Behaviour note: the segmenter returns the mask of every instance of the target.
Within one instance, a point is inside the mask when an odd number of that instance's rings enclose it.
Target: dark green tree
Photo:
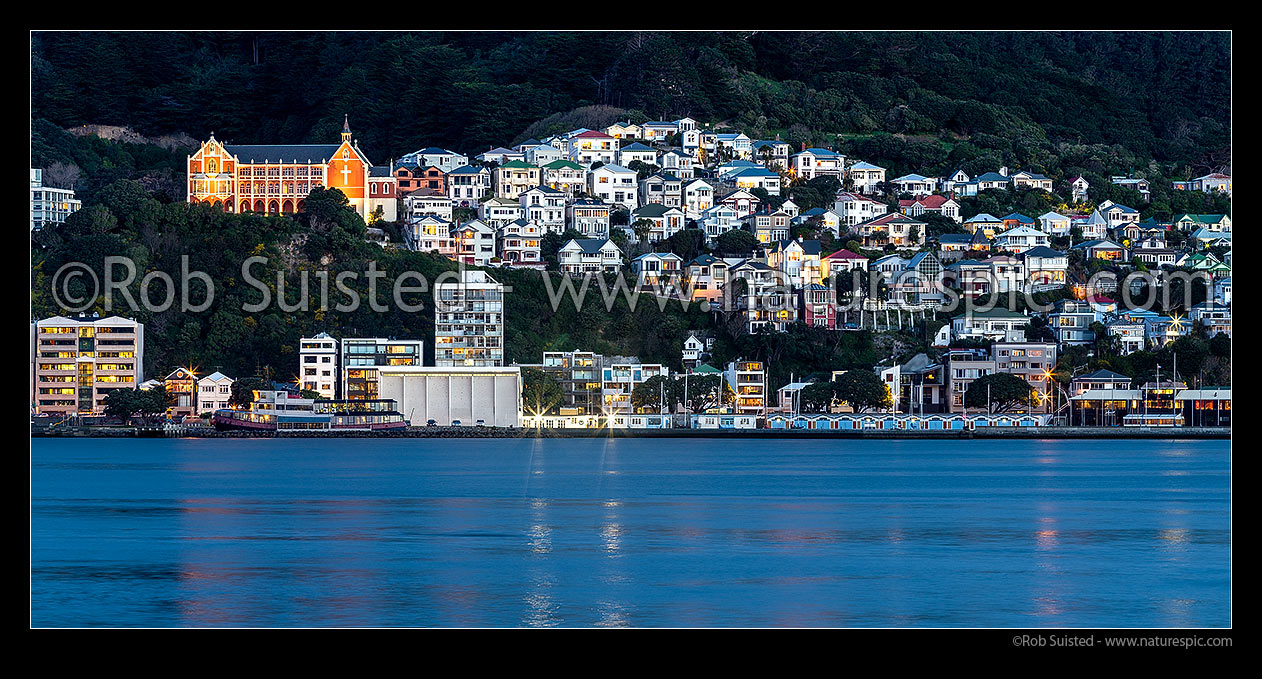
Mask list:
[[[551,413],[562,402],[564,394],[560,385],[552,375],[539,368],[525,368],[522,372],[522,398],[523,406],[529,414],[544,414]]]
[[[1034,390],[1027,381],[1019,377],[1005,373],[996,373],[973,380],[964,396],[964,406],[971,408],[989,408],[989,412],[1000,413],[1028,406]]]
[[[718,236],[715,247],[716,251],[731,256],[748,256],[759,247],[759,240],[750,232],[743,229],[732,229]]]
[[[235,380],[232,385],[228,404],[230,408],[239,409],[248,409],[254,401],[254,391],[265,389],[264,383],[262,379],[255,377],[246,377]]]
[[[818,413],[828,412],[833,402],[835,395],[834,384],[830,382],[817,382],[808,385],[802,389],[799,396],[801,409],[805,412]]]
[[[869,410],[880,410],[889,408],[892,404],[891,396],[888,388],[878,375],[868,369],[861,368],[849,370],[836,379],[834,386],[836,398],[848,404],[857,412],[865,412]]]
[[[719,405],[722,395],[720,389],[722,380],[718,374],[706,373],[708,374],[691,374],[686,377],[686,405],[690,413],[702,413]],[[683,385],[684,378],[679,378],[676,382],[680,382],[679,389],[683,390],[685,385]]]
[[[680,395],[678,390],[681,385],[677,385],[674,379],[663,376],[654,376],[635,386],[632,391],[631,398],[632,405],[638,410],[658,412],[664,409],[668,411],[672,410]]]

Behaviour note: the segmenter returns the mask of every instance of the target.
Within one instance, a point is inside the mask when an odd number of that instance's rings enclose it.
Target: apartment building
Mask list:
[[[444,280],[436,284],[437,302],[435,313],[435,365],[439,367],[498,367],[504,365],[504,351],[503,286],[483,271],[462,271],[458,281]]]
[[[612,417],[632,414],[634,410],[631,401],[631,395],[635,387],[651,378],[659,376],[667,377],[670,373],[668,368],[660,364],[644,364],[635,359],[615,358],[601,368],[601,404],[605,413]]]
[[[76,318],[56,316],[38,321],[31,326],[32,360],[32,410],[38,414],[83,415],[100,415],[104,413],[104,400],[112,390],[136,388],[143,380],[144,325],[133,320],[115,316],[105,318],[80,316]]]
[[[373,400],[379,398],[379,368],[391,366],[419,366],[423,364],[423,342],[419,340],[401,340],[382,338],[343,338],[340,343],[340,398],[344,400]]]
[[[1042,413],[1051,413],[1055,399],[1054,386],[1050,381],[1050,374],[1057,362],[1057,345],[1053,343],[1031,342],[997,342],[991,346],[991,356],[996,364],[996,371],[1024,378],[1034,390],[1033,397],[1029,405],[1029,412]]]
[[[603,382],[602,369],[604,359],[603,355],[581,351],[570,351],[568,352],[544,352],[543,357],[542,370],[553,377],[561,387],[563,396],[559,411],[561,415],[598,415],[602,413],[603,391]]]
[[[74,190],[44,186],[43,181],[42,169],[30,168],[30,195],[31,217],[30,227],[32,231],[48,224],[62,224],[68,216],[81,208],[81,201],[76,200]]]
[[[944,356],[945,370],[947,377],[947,388],[948,394],[947,403],[950,413],[984,413],[986,408],[965,408],[964,399],[970,385],[977,379],[995,373],[997,369],[997,362],[986,349],[949,349]]]
[[[725,384],[735,392],[735,413],[760,417],[764,416],[767,404],[766,379],[765,367],[762,362],[756,361],[739,360],[728,364],[724,374]]]
[[[319,393],[321,399],[333,399],[337,397],[338,377],[338,341],[326,333],[322,332],[310,338],[301,338],[299,346],[299,385],[301,389]]]

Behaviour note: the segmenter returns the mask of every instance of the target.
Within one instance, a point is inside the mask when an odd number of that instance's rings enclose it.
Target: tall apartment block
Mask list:
[[[967,408],[964,404],[964,399],[971,384],[976,380],[997,373],[997,363],[986,349],[955,348],[947,351],[944,356],[949,396],[949,413],[985,413],[985,408]]]
[[[340,398],[347,400],[374,400],[379,398],[379,368],[391,366],[420,366],[423,362],[423,342],[419,340],[397,340],[382,338],[343,338],[341,342],[340,363]]]
[[[58,224],[64,222],[67,216],[81,208],[81,201],[77,200],[73,190],[43,186],[42,169],[30,168],[30,183],[31,231],[41,228],[46,224],[54,223]]]
[[[735,392],[735,414],[764,416],[767,401],[765,368],[763,362],[742,360],[729,363],[724,374],[725,383]]]
[[[996,342],[991,347],[991,358],[996,362],[996,372],[1011,374],[1023,378],[1030,384],[1034,391],[1028,411],[1034,413],[1051,413],[1055,399],[1052,391],[1054,387],[1050,382],[1050,372],[1055,368],[1057,361],[1057,345],[1052,343],[1030,342]]]
[[[435,333],[435,367],[503,367],[504,360],[503,286],[483,271],[462,271],[460,281],[443,281],[436,286]]]
[[[605,362],[601,370],[602,392],[602,405],[605,412],[610,415],[625,415],[633,413],[634,409],[630,397],[636,386],[656,376],[669,377],[669,368],[660,364],[645,364],[638,362],[638,358],[615,357]]]
[[[561,415],[596,415],[602,413],[602,372],[603,356],[592,352],[574,351],[570,352],[544,352],[543,357],[542,370],[556,379],[562,390],[563,396],[559,409]]]
[[[143,324],[116,315],[105,318],[81,316],[75,319],[57,316],[32,323],[32,407],[34,412],[42,414],[82,415],[99,415],[104,413],[104,400],[111,391],[122,388],[134,389],[143,381]]]
[[[313,337],[300,339],[299,362],[299,386],[304,390],[318,392],[323,399],[335,399],[338,380],[338,341],[326,333],[321,332]]]

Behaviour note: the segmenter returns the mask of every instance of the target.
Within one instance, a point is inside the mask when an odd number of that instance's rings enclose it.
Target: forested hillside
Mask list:
[[[242,143],[323,142],[337,137],[343,114],[350,113],[356,135],[375,162],[384,162],[427,144],[471,152],[563,129],[575,118],[672,118],[687,115],[712,125],[727,123],[753,136],[839,146],[871,162],[888,163],[894,173],[943,171],[982,157],[1059,176],[1064,155],[1094,157],[1104,171],[1142,171],[1154,160],[1171,177],[1224,168],[1230,161],[1230,35],[1225,33],[704,33],[469,33],[421,34],[369,33],[49,33],[33,35],[33,117],[64,128],[86,124],[122,125],[148,135],[181,133]]]

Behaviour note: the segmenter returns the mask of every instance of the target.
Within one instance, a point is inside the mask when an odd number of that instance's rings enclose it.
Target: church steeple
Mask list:
[[[347,115],[344,119],[344,124],[343,129],[341,135],[341,141],[346,142],[351,141],[351,132],[349,126],[349,121]]]

